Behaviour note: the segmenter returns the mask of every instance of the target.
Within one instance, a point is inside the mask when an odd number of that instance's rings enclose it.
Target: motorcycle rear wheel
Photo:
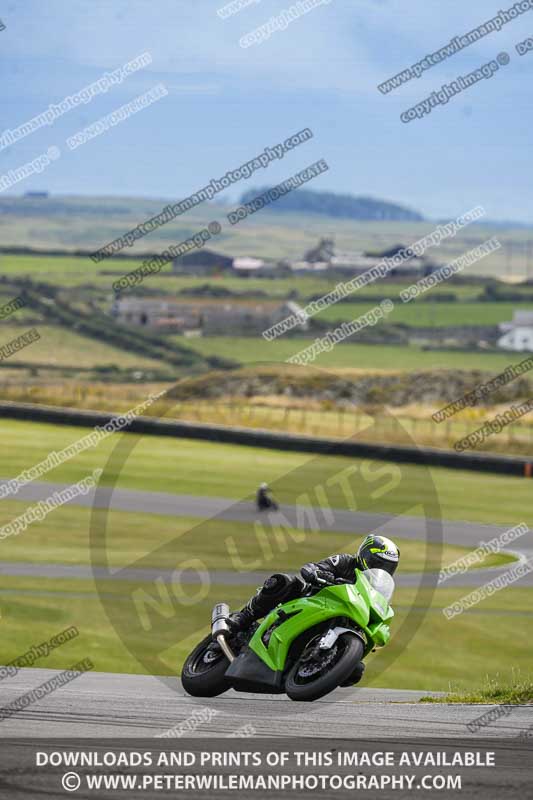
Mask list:
[[[363,644],[359,637],[350,633],[340,635],[331,649],[320,651],[318,647],[319,637],[313,637],[304,649],[298,660],[290,670],[286,677],[285,690],[290,699],[296,701],[310,701],[318,699],[326,695],[345,682],[351,675],[356,664],[361,660],[364,650]]]
[[[187,658],[183,666],[181,676],[182,686],[189,695],[200,697],[212,697],[222,694],[230,688],[230,682],[224,677],[230,662],[221,650],[219,655],[216,650],[208,647],[213,644],[211,634],[197,645]]]

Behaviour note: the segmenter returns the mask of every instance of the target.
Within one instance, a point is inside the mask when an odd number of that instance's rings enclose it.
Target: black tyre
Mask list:
[[[318,699],[332,691],[347,680],[353,672],[356,664],[361,660],[364,650],[363,644],[359,637],[349,633],[340,635],[331,649],[320,651],[317,646],[322,635],[317,635],[310,640],[287,675],[285,689],[289,698],[296,701],[310,701]]]
[[[229,661],[222,651],[217,647],[213,647],[213,641],[210,635],[200,642],[187,658],[182,669],[181,679],[183,687],[189,695],[201,697],[213,697],[221,694],[230,688],[230,683],[225,677],[225,673],[229,665]]]
[[[342,687],[349,687],[359,683],[363,677],[365,669],[365,665],[363,661],[359,661],[352,673],[347,680],[339,685]]]

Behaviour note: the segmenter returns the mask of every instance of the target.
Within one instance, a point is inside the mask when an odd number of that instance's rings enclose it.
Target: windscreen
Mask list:
[[[395,584],[391,575],[384,570],[375,568],[364,571],[365,577],[374,589],[384,596],[388,603],[390,602],[395,588]]]

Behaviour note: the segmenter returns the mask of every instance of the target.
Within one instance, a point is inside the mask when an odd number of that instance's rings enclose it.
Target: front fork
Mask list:
[[[219,603],[214,606],[212,613],[212,627],[211,631],[213,640],[217,642],[228,659],[230,663],[236,658],[227,639],[230,633],[230,629],[227,620],[230,614],[230,610],[228,605],[224,603]]]

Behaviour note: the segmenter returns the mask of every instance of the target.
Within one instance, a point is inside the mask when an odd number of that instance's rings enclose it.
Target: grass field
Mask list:
[[[328,353],[320,353],[314,363],[325,368],[352,368],[374,370],[470,369],[493,371],[504,370],[509,364],[509,354],[448,351],[426,351],[417,346],[369,345],[344,343],[335,347]],[[244,364],[255,365],[284,362],[289,358],[312,344],[312,339],[296,338],[286,339],[282,338],[269,342],[261,338],[233,337],[202,337],[188,339],[186,344],[202,355],[215,355],[236,360]]]
[[[512,319],[514,310],[518,307],[516,303],[495,302],[491,303],[477,302],[457,302],[453,303],[439,302],[434,303],[426,302],[419,302],[403,304],[398,300],[393,311],[387,318],[387,323],[401,323],[416,327],[439,327],[467,325],[472,326],[484,326],[495,325]],[[370,303],[338,303],[326,309],[318,315],[318,319],[332,323],[338,321],[351,321],[362,315],[376,304]],[[531,310],[533,306],[526,304],[520,304],[520,309]],[[383,286],[385,294],[388,287]]]
[[[51,364],[58,366],[83,367],[93,367],[113,364],[119,367],[130,368],[160,368],[160,362],[134,354],[104,343],[89,339],[65,328],[39,322],[31,326],[36,328],[41,338],[30,345],[20,350],[9,358],[11,363],[23,362],[38,365]],[[27,331],[30,326],[23,324],[14,324],[9,321],[1,321],[0,326],[1,345],[6,344]]]
[[[396,657],[402,641],[391,637],[391,651],[378,652],[370,662],[364,684],[394,688],[433,689],[439,691],[477,689],[487,676],[511,682],[513,670],[530,671],[532,650],[530,638],[527,633],[527,618],[532,594],[530,590],[509,587],[470,611],[448,620],[443,615],[441,609],[459,599],[468,589],[440,589],[430,603],[423,600],[418,610],[423,619],[420,628],[400,655]],[[414,612],[413,606],[414,596],[411,590],[399,588],[392,601],[397,612],[396,629],[410,610]]]
[[[338,482],[327,486],[327,499],[332,507],[346,508],[354,503],[356,508],[419,515],[421,506],[436,488],[443,518],[469,520],[498,524],[514,524],[531,518],[531,483],[528,479],[432,467],[429,474],[418,465],[388,465],[364,460],[286,452],[243,446],[150,436],[138,437],[132,434],[121,434],[122,441],[135,446],[118,478],[117,487],[239,499],[251,496],[261,480],[270,483],[281,502],[309,505],[312,489],[348,469],[362,478],[356,482],[353,500],[345,495]],[[4,445],[0,453],[0,476],[10,478],[40,462],[53,450],[58,451],[86,435],[89,429],[5,420],[0,420],[0,435]],[[85,477],[98,467],[103,468],[118,439],[115,435],[47,473],[43,480],[72,483]],[[110,464],[106,481],[113,480],[118,468]],[[380,491],[389,480],[395,488],[386,492]]]
[[[418,346],[370,345],[348,343],[336,346],[332,351],[319,354],[314,363],[323,368],[352,368],[364,370],[472,369],[495,372],[504,370],[509,364],[509,353],[460,352],[451,350],[427,351]],[[34,321],[31,326],[37,328],[42,339],[10,357],[12,363],[25,362],[40,365],[51,364],[68,367],[93,367],[114,365],[125,368],[162,368],[161,362],[81,336],[65,328]],[[270,342],[258,337],[205,337],[184,339],[180,336],[168,337],[178,345],[184,344],[204,356],[218,356],[249,365],[281,363],[313,343],[311,338],[281,338]],[[1,344],[5,344],[28,330],[30,325],[3,323],[0,330]]]

